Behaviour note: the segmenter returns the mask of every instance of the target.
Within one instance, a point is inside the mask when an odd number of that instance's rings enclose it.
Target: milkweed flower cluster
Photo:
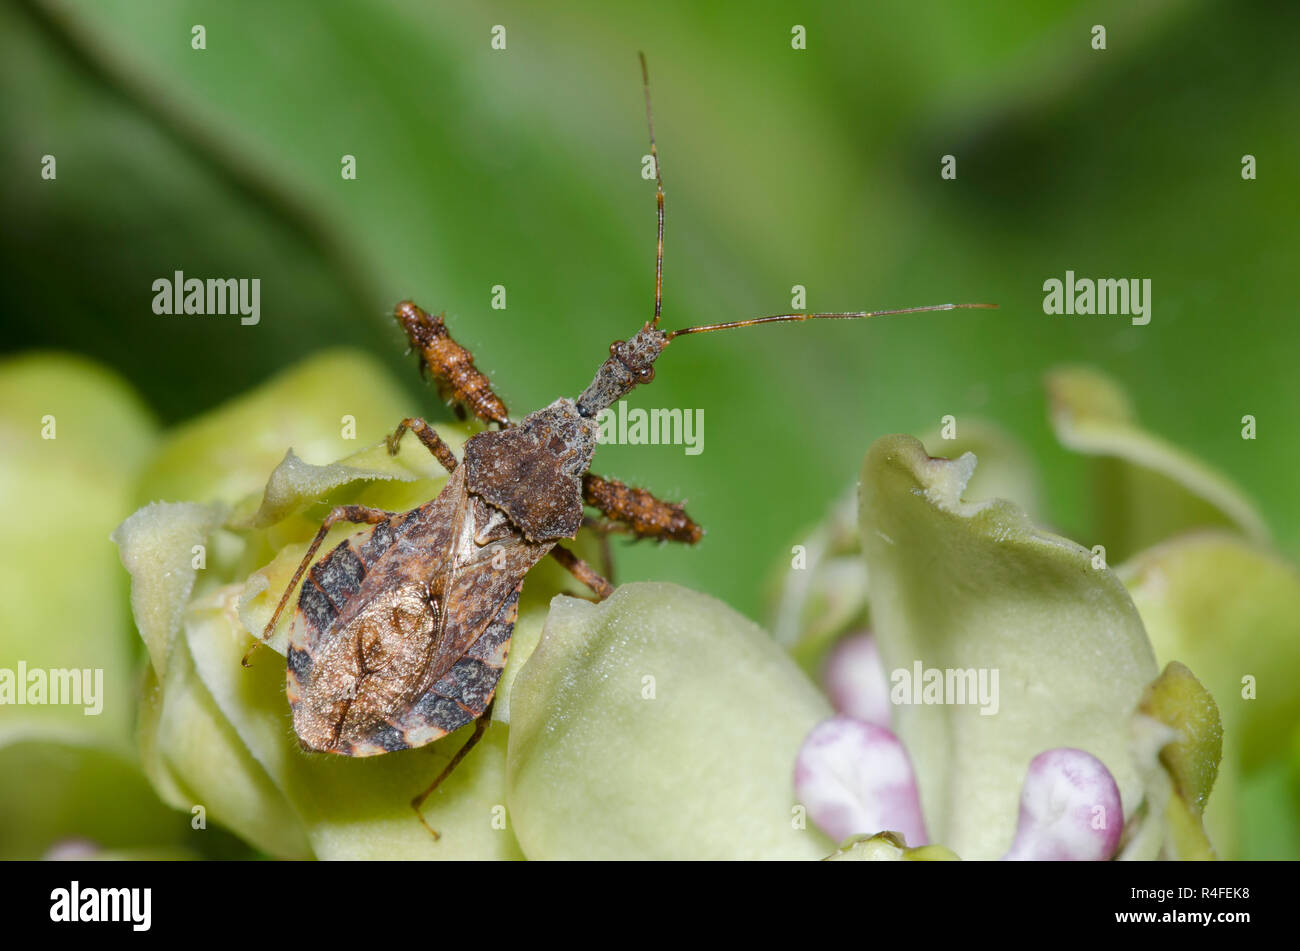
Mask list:
[[[44,604],[8,596],[31,616],[6,618],[4,650],[36,667],[103,667],[103,716],[31,707],[0,722],[0,763],[66,796],[1,804],[4,854],[199,855],[252,854],[301,858],[496,858],[1075,859],[1236,856],[1243,838],[1237,794],[1258,776],[1287,767],[1300,708],[1286,681],[1300,672],[1300,582],[1272,549],[1255,510],[1225,479],[1141,429],[1121,393],[1097,374],[1067,370],[1048,378],[1053,421],[1062,443],[1097,463],[1097,510],[1080,545],[1043,529],[1035,466],[1014,440],[990,425],[963,418],[957,441],[891,436],[868,443],[857,489],[803,542],[794,567],[783,566],[769,632],[716,599],[673,584],[624,584],[604,603],[587,602],[559,566],[540,565],[529,575],[491,726],[480,744],[425,806],[436,843],[408,807],[466,738],[458,733],[422,749],[359,760],[303,752],[294,734],[284,688],[287,618],[241,668],[325,512],[344,501],[400,511],[433,497],[446,476],[414,442],[391,458],[382,437],[415,408],[382,370],[358,354],[330,353],[171,432],[161,432],[124,383],[60,357],[0,366],[7,485],[50,515],[0,578],[38,585],[41,571],[77,571],[82,596]],[[61,426],[55,447],[34,443],[28,423],[47,405]],[[439,425],[439,435],[458,452],[471,430]],[[597,564],[602,548],[584,533],[576,544]],[[985,703],[953,702],[958,680]],[[321,553],[351,530],[341,525]]]

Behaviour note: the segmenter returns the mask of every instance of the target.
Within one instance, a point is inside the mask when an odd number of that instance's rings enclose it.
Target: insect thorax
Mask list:
[[[525,417],[516,428],[479,433],[468,441],[465,448],[466,489],[505,513],[529,541],[542,542],[574,537],[581,524],[583,509],[581,481],[591,462],[599,429],[595,419],[581,416],[573,400],[563,398]]]

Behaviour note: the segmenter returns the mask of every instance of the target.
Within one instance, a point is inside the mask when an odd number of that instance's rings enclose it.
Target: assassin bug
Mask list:
[[[303,574],[287,652],[287,692],[297,736],[306,750],[366,757],[424,746],[472,722],[473,734],[432,783],[410,803],[422,823],[437,837],[420,812],[424,802],[481,738],[489,722],[496,688],[505,664],[525,574],[545,556],[556,558],[602,600],[613,591],[611,584],[559,543],[574,538],[583,522],[585,502],[637,537],[695,543],[703,533],[679,505],[589,472],[598,434],[597,415],[635,388],[653,381],[655,361],[672,340],[687,335],[774,322],[858,318],[992,305],[948,304],[869,312],[786,314],[661,331],[664,197],[650,106],[648,73],[643,55],[641,61],[651,152],[656,172],[657,232],[654,315],[629,341],[616,341],[589,386],[575,399],[561,398],[515,423],[468,351],[453,340],[443,320],[406,301],[396,306],[395,316],[442,394],[495,428],[471,436],[459,461],[423,418],[404,418],[388,440],[388,452],[397,454],[402,434],[411,430],[450,474],[437,498],[401,514],[351,504],[335,507],[324,521],[279,602],[261,638],[267,640]],[[370,526],[336,546],[306,571],[331,526],[343,521]]]

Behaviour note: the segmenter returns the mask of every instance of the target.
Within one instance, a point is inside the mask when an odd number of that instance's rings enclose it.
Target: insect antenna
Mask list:
[[[744,327],[766,323],[793,322],[815,319],[861,319],[873,317],[962,309],[997,309],[997,305],[984,303],[950,303],[944,304],[861,312],[816,313],[771,315],[747,319],[685,328],[667,332],[666,335],[669,340],[681,336]]]
[[[654,165],[657,188],[657,246],[654,314],[652,326],[657,327],[660,320],[662,307],[664,214],[664,198],[663,185],[654,131],[647,61],[643,52],[638,52],[643,78],[643,84],[650,144],[650,152]]]

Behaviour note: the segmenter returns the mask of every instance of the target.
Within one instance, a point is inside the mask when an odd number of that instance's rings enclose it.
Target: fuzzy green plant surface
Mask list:
[[[1139,426],[1129,397],[1109,377],[1088,367],[1052,370],[1044,379],[1044,406],[1064,445],[1099,459],[1088,489],[1095,520],[1082,544],[1042,532],[1013,504],[1017,491],[1036,505],[1034,464],[1017,442],[986,421],[964,417],[948,436],[935,432],[920,441],[893,436],[874,443],[860,479],[859,537],[847,530],[855,510],[840,504],[809,537],[820,540],[807,570],[786,567],[772,608],[783,638],[813,676],[821,677],[829,649],[841,639],[871,630],[889,671],[917,659],[943,669],[1000,666],[1004,710],[985,720],[969,707],[895,706],[892,721],[916,762],[927,817],[945,845],[997,854],[1014,829],[1014,782],[1035,750],[1077,745],[1102,758],[1119,783],[1127,817],[1137,806],[1167,815],[1129,843],[1126,856],[1283,857],[1298,853],[1296,728],[1300,695],[1290,683],[1300,665],[1300,573],[1270,542],[1252,504],[1227,477]],[[1195,682],[1222,740],[1198,748],[1199,768],[1216,778],[1194,810],[1171,807],[1168,757],[1159,753],[1187,721],[1170,726],[1146,713],[1158,671],[1172,663]],[[1029,732],[1019,738],[996,721],[1022,717]]]
[[[1115,779],[1123,805],[1121,858],[1205,858],[1258,854],[1294,828],[1291,793],[1300,584],[1250,524],[1218,516],[1235,489],[1200,466],[1167,466],[1170,537],[1112,568],[1103,545],[1081,545],[1046,531],[1007,495],[1042,504],[1030,456],[996,425],[966,419],[963,439],[886,437],[867,448],[856,498],[830,507],[822,551],[775,586],[792,633],[776,638],[715,598],[674,584],[624,584],[604,603],[590,604],[557,564],[530,573],[493,720],[482,743],[426,805],[425,818],[443,834],[435,843],[407,805],[466,739],[467,729],[420,750],[363,760],[303,752],[294,736],[285,693],[286,615],[242,668],[324,513],[343,501],[402,511],[437,495],[447,476],[411,434],[392,456],[383,435],[412,408],[371,360],[333,351],[301,365],[209,414],[161,436],[128,388],[109,374],[62,357],[30,358],[1,365],[9,488],[62,518],[31,537],[7,576],[37,587],[76,557],[85,597],[55,601],[8,598],[4,653],[43,668],[94,665],[105,672],[102,714],[64,705],[5,706],[0,757],[30,780],[0,795],[5,855],[31,856],[68,845],[106,855],[264,855],[289,858],[997,858],[1009,848],[1026,765],[1041,752],[1068,747],[1094,755]],[[883,829],[867,829],[836,853],[791,786],[796,753],[812,728],[832,714],[807,645],[831,646],[865,624],[873,631],[886,667],[996,669],[1002,684],[992,716],[972,704],[895,705],[891,725],[910,753],[932,842],[920,848]],[[1124,509],[1138,480],[1101,478],[1096,498]],[[578,551],[608,572],[600,544],[583,533]],[[458,453],[473,429],[440,425],[440,434]],[[337,379],[350,381],[345,414],[335,396]],[[1114,466],[1146,466],[1150,457],[1119,455]],[[336,526],[320,552],[355,530]],[[1059,396],[1063,376],[1051,375],[1047,391]]]
[[[246,670],[239,663],[267,622],[322,514],[342,500],[402,511],[436,495],[446,475],[410,435],[394,457],[383,444],[384,421],[403,417],[407,409],[371,362],[348,354],[326,354],[165,437],[138,469],[130,497],[155,497],[115,530],[145,664],[138,702],[138,771],[161,801],[184,816],[196,810],[264,855],[327,858],[819,858],[836,850],[806,815],[791,786],[793,759],[805,735],[831,712],[813,670],[796,662],[806,631],[785,644],[713,598],[673,585],[626,584],[599,606],[563,595],[574,588],[557,566],[541,565],[529,578],[493,722],[480,746],[426,806],[426,819],[443,834],[435,843],[406,804],[464,741],[464,731],[417,751],[361,760],[303,752],[293,736],[284,689],[285,616]],[[974,422],[960,448],[976,447],[990,463],[982,479],[974,452],[936,459],[910,436],[878,440],[867,453],[860,480],[857,539],[835,536],[837,559],[862,565],[849,575],[814,560],[812,588],[784,585],[794,616],[831,644],[856,622],[870,621],[888,665],[997,669],[1004,685],[992,717],[971,706],[897,706],[894,727],[912,754],[934,845],[918,848],[866,831],[836,857],[997,858],[1010,843],[1024,767],[1040,751],[1069,746],[1098,756],[1116,779],[1125,807],[1125,857],[1186,857],[1238,851],[1230,809],[1213,812],[1215,776],[1227,775],[1230,797],[1240,766],[1257,767],[1276,740],[1254,746],[1246,739],[1292,718],[1290,702],[1278,696],[1227,718],[1224,766],[1219,746],[1185,735],[1199,701],[1156,679],[1160,654],[1212,667],[1211,686],[1227,701],[1222,672],[1233,654],[1205,654],[1205,635],[1181,632],[1179,583],[1200,592],[1195,565],[1232,550],[1256,585],[1235,609],[1230,578],[1223,582],[1224,614],[1254,626],[1256,649],[1286,640],[1288,574],[1242,535],[1194,536],[1113,571],[1094,550],[1044,532],[1011,501],[972,501],[973,487],[1039,501],[1024,451],[996,427]],[[341,373],[351,382],[352,421],[343,421],[327,395]],[[802,601],[836,591],[860,607],[827,613]],[[441,434],[457,451],[471,431],[441,426]],[[230,443],[227,434],[266,429],[275,437]],[[192,829],[183,848],[203,855],[203,829]],[[1266,669],[1295,662],[1284,654],[1250,660]],[[579,538],[582,553],[600,563],[594,540]],[[338,526],[321,553],[354,529]]]

